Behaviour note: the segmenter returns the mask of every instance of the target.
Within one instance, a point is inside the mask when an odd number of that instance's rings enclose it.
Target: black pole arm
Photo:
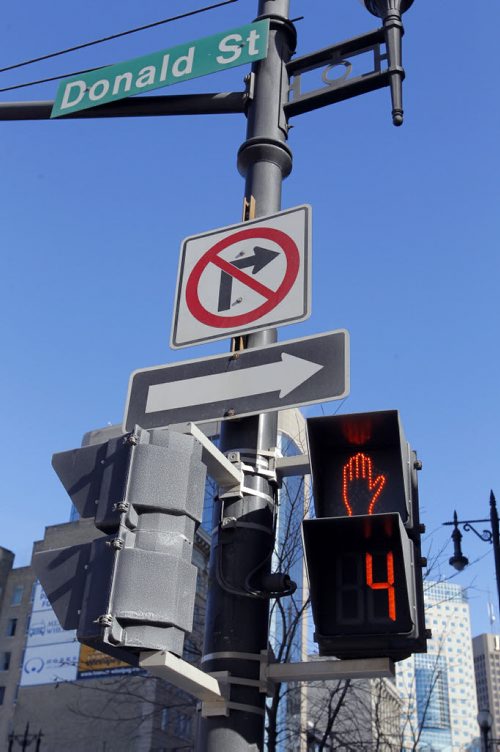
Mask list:
[[[225,92],[217,93],[162,96],[152,96],[131,97],[118,101],[97,106],[90,109],[79,111],[57,119],[61,120],[79,118],[137,117],[156,116],[230,114],[245,113],[248,101],[248,94],[244,92]],[[0,120],[40,120],[49,119],[53,105],[53,101],[36,101],[32,102],[6,102],[0,103]]]

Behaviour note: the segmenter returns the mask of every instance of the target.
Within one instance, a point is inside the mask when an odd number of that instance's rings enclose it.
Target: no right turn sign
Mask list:
[[[184,242],[181,251],[171,345],[177,348],[303,320],[310,315],[310,252],[311,210],[309,206],[300,206],[266,217],[187,238]]]

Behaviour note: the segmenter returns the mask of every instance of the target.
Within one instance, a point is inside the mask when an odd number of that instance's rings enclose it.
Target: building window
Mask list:
[[[14,588],[12,595],[11,601],[11,605],[20,605],[22,601],[23,598],[24,588],[22,585],[19,585]]]
[[[160,725],[162,731],[166,731],[168,727],[169,715],[169,710],[166,706],[165,708],[163,708],[161,712]]]
[[[4,701],[5,689],[5,687],[4,686],[0,686],[0,705],[2,705]]]
[[[15,636],[17,625],[17,618],[12,618],[8,620],[7,625],[6,636],[11,637]]]
[[[10,659],[11,655],[10,652],[2,652],[4,653],[0,653],[0,671],[8,671],[10,666]]]
[[[191,716],[185,714],[179,713],[176,718],[175,725],[175,730],[174,732],[176,736],[186,739],[190,738],[191,734],[192,720]]]
[[[419,656],[418,665],[416,669],[416,694],[418,719],[423,729],[450,729],[450,715],[448,699],[448,679],[445,659],[441,656],[426,656]]]

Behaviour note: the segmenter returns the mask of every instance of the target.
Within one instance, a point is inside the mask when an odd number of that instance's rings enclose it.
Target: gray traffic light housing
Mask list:
[[[130,663],[136,663],[142,650],[164,650],[182,655],[184,635],[192,629],[197,570],[191,562],[195,529],[202,516],[206,475],[206,468],[201,459],[202,447],[194,437],[165,429],[144,430],[137,427],[133,433],[98,444],[53,455],[53,466],[82,518],[94,518],[95,536],[89,541],[74,546],[35,552],[33,566],[63,628],[77,630],[77,638],[82,642]]]
[[[307,429],[316,519],[304,521],[303,537],[316,637],[321,655],[333,655],[341,658],[388,657],[399,661],[415,652],[425,652],[427,635],[425,627],[420,536],[422,531],[419,519],[417,469],[421,465],[405,440],[398,411],[378,412],[307,419]]]

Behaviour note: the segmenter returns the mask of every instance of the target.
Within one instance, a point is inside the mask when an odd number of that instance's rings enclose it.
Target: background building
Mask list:
[[[307,752],[318,752],[323,742],[328,750],[377,750],[381,752],[396,752],[401,750],[401,700],[394,681],[387,679],[358,679],[360,680],[316,682],[307,687]]]
[[[479,710],[489,710],[492,717],[491,735],[493,739],[500,739],[500,635],[488,634],[481,634],[473,639],[473,652],[478,704]]]
[[[10,731],[17,696],[25,645],[27,630],[29,624],[32,605],[32,595],[35,576],[30,567],[13,568],[15,554],[0,546],[0,749],[7,749],[7,738]],[[32,726],[31,731],[40,731]]]
[[[416,749],[455,752],[475,749],[479,735],[477,720],[477,706],[471,636],[469,607],[464,589],[458,585],[445,582],[439,583],[426,582],[425,590],[426,626],[432,630],[432,638],[428,643],[428,654],[416,654],[397,665],[397,684],[403,702],[402,719],[405,749],[414,749],[414,743],[419,742]]]

